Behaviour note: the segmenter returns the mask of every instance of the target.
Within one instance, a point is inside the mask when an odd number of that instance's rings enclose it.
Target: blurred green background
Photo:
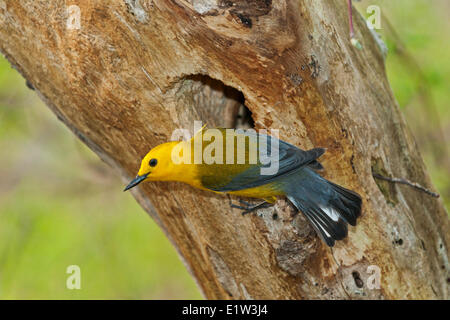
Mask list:
[[[159,299],[200,299],[201,295],[179,259],[174,249],[155,224],[136,203],[130,194],[122,192],[123,184],[114,173],[64,127],[34,93],[25,86],[25,80],[0,56],[0,299],[7,299]],[[450,43],[448,34],[450,30],[450,2],[446,0],[375,0],[356,3],[363,16],[368,5],[379,5],[383,14],[380,31],[388,46],[387,71],[392,87],[411,129],[416,137],[435,186],[448,206],[450,202],[450,161],[449,157],[450,125],[450,87]],[[81,269],[81,290],[67,290],[66,285],[66,267],[77,264]]]

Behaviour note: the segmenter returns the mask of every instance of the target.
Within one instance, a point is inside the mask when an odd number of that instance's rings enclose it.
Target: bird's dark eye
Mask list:
[[[149,164],[151,167],[155,167],[157,164],[157,159],[153,159],[155,158],[151,159],[149,162]]]

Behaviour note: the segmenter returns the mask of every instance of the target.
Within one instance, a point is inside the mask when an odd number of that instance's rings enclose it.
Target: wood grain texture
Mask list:
[[[132,191],[137,200],[167,234],[207,298],[242,299],[350,299],[449,298],[449,221],[441,201],[408,187],[373,180],[372,171],[407,179],[433,189],[412,135],[407,128],[386,79],[382,51],[361,17],[356,16],[356,31],[364,50],[352,48],[348,36],[346,1],[284,0],[223,1],[219,0],[130,0],[105,2],[98,0],[61,1],[0,0],[0,50],[26,79],[57,116],[83,141],[127,181],[135,175],[141,159],[150,148],[169,139],[175,128],[192,128],[194,119],[213,125],[233,125],[243,102],[229,86],[242,92],[257,128],[279,128],[281,138],[304,149],[326,147],[328,152],[320,159],[325,167],[324,177],[362,194],[363,213],[356,228],[350,228],[349,237],[331,249],[322,243],[301,215],[293,215],[290,207],[281,199],[273,209],[261,209],[257,215],[244,217],[229,207],[227,197],[200,191],[178,183],[147,183]],[[67,5],[78,4],[81,14],[81,29],[67,29]],[[371,264],[381,269],[380,289],[370,289],[367,283]]]

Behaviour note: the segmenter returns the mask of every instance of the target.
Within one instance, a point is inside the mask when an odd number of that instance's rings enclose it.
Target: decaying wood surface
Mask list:
[[[133,190],[134,196],[170,238],[206,297],[232,299],[370,298],[379,299],[414,298],[448,298],[449,222],[441,201],[409,187],[374,180],[372,173],[404,178],[433,189],[412,135],[407,128],[386,79],[383,52],[362,18],[356,15],[355,29],[364,49],[359,50],[351,46],[348,36],[346,1],[290,0],[130,0],[105,2],[98,0],[61,1],[0,0],[0,50],[26,79],[58,117],[99,156],[117,170],[127,183],[136,173],[142,156],[153,146],[168,141],[175,128],[193,129],[193,120],[201,120],[211,126],[246,126],[279,129],[281,138],[304,149],[326,147],[328,152],[321,158],[327,178],[363,195],[363,213],[357,226],[351,228],[348,238],[330,249],[321,242],[301,215],[293,215],[290,207],[281,199],[276,206],[244,217],[228,206],[228,197],[200,191],[178,183],[147,183]],[[80,28],[76,28],[76,10],[68,9],[69,4],[80,8]],[[253,120],[246,119],[244,100]],[[376,270],[380,272],[380,286],[376,287]]]

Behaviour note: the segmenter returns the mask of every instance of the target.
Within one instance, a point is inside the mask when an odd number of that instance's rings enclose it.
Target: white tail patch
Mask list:
[[[328,207],[320,206],[321,210],[335,222],[339,222],[338,221],[340,217],[339,213],[333,208],[332,207]]]

